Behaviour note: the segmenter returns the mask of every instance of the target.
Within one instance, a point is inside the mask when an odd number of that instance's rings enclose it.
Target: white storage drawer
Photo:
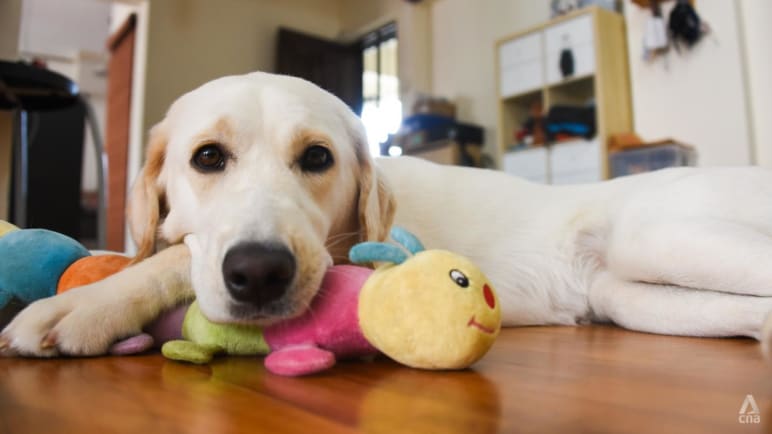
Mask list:
[[[506,97],[541,88],[544,81],[544,69],[541,60],[534,60],[529,62],[503,67],[500,73],[500,94],[504,97]]]
[[[499,88],[501,96],[506,97],[537,89],[543,87],[545,74],[542,42],[543,36],[542,32],[532,33],[502,44],[499,48]]]
[[[592,172],[597,174],[599,181],[601,170],[601,163],[600,159],[601,151],[598,140],[577,140],[552,145],[550,155],[550,164],[553,175],[553,182],[562,174]]]
[[[579,46],[588,43],[594,42],[593,33],[592,15],[587,14],[552,26],[546,29],[546,52],[558,52],[564,48]]]
[[[602,180],[602,170],[600,158],[601,151],[598,140],[578,140],[569,142],[565,142],[548,147],[542,147],[516,151],[506,153],[503,157],[503,168],[505,172],[534,182],[557,184],[572,184],[597,182]]]
[[[546,64],[546,78],[548,84],[554,84],[568,78],[585,76],[595,72],[595,56],[594,45],[590,43],[578,46],[571,47],[574,60],[574,70],[572,76],[564,77],[560,68],[560,61],[561,51],[547,53]]]
[[[531,181],[545,184],[549,182],[548,167],[548,148],[542,147],[509,152],[504,155],[503,160],[504,171],[509,174],[523,178]]]
[[[499,56],[500,66],[504,67],[526,62],[540,59],[542,56],[542,32],[536,32],[510,41],[503,44],[499,47]]]
[[[546,47],[546,79],[548,84],[553,84],[561,81],[566,78],[588,75],[594,73],[596,61],[592,19],[591,15],[584,15],[550,27],[545,31]],[[560,57],[564,49],[569,49],[573,55],[574,63],[574,71],[570,76],[564,77],[560,69]]]

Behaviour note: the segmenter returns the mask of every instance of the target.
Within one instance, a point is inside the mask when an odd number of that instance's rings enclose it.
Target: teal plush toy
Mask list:
[[[59,233],[43,229],[28,229],[20,230],[6,222],[0,220],[0,283],[0,328],[8,323],[13,316],[26,305],[39,299],[55,295],[59,278],[70,265],[79,259],[90,255],[89,251],[74,239]]]

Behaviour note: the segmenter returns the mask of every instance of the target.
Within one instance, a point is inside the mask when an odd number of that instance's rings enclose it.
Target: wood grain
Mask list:
[[[604,326],[581,327],[537,327],[504,330],[491,352],[470,370],[455,372],[428,372],[401,367],[385,359],[343,362],[326,374],[303,378],[283,378],[265,372],[260,358],[225,358],[203,367],[170,362],[157,355],[131,357],[44,360],[0,359],[0,432],[9,434],[32,433],[213,433],[291,432],[314,433],[353,432],[396,433],[592,432],[597,433],[669,432],[682,433],[772,432],[772,368],[764,363],[757,342],[744,339],[695,339],[642,334]],[[740,407],[747,394],[752,394],[760,408],[760,424],[746,425],[738,423]]]

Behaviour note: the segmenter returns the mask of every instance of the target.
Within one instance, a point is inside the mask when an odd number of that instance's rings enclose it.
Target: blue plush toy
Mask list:
[[[59,233],[43,229],[30,229],[20,230],[6,222],[0,221],[0,273],[0,327],[4,326],[23,307],[36,300],[55,295],[59,278],[69,266],[79,259],[90,255],[89,251],[74,239]]]

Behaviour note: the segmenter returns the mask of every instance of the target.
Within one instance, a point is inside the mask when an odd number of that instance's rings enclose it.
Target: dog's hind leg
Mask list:
[[[768,313],[772,311],[772,297],[762,297],[747,295],[741,295],[691,289],[677,286],[626,281],[616,277],[607,270],[598,274],[591,286],[589,296],[590,306],[595,320],[612,322],[628,329],[661,334],[714,337],[743,336],[761,339],[764,322]]]
[[[643,222],[635,227],[628,225],[617,229],[611,238],[606,259],[607,267],[615,275],[628,281],[638,281],[735,294],[772,297],[772,236],[765,232],[748,224],[724,220],[696,217],[692,218],[677,218],[666,221]]]

